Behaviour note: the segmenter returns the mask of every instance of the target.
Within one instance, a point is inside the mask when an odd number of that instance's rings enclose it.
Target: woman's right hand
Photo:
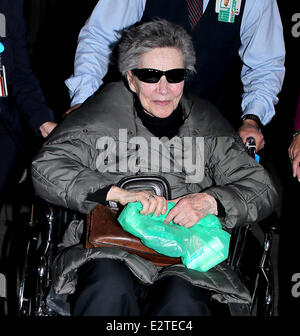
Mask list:
[[[155,216],[162,214],[163,216],[167,211],[167,201],[164,197],[155,195],[146,190],[142,191],[131,191],[120,188],[116,186],[112,186],[109,191],[107,195],[107,201],[114,201],[119,203],[123,205],[133,202],[140,202],[143,206],[140,212],[141,214],[148,215],[154,212]]]

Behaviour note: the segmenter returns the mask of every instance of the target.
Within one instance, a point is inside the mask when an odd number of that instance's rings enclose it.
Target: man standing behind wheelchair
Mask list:
[[[119,130],[126,128],[129,142],[132,137],[142,137],[149,144],[152,137],[172,139],[176,136],[182,140],[187,137],[200,137],[204,139],[204,177],[198,181],[187,181],[187,170],[151,172],[150,164],[144,167],[141,162],[137,174],[152,174],[165,176],[171,186],[172,200],[176,205],[168,214],[165,221],[166,225],[172,221],[177,224],[190,227],[209,214],[218,216],[225,230],[229,231],[234,227],[258,222],[272,213],[278,200],[277,192],[267,172],[247,152],[239,136],[211,104],[196,97],[183,94],[184,83],[195,70],[195,55],[191,39],[183,28],[163,20],[155,20],[125,30],[118,49],[118,64],[120,72],[124,75],[124,82],[110,83],[83,104],[76,113],[68,115],[62,124],[57,127],[33,162],[32,173],[34,185],[37,195],[51,203],[83,213],[89,213],[100,203],[115,201],[125,205],[131,202],[142,202],[142,214],[166,214],[167,202],[165,198],[150,194],[147,190],[138,192],[125,190],[115,186],[123,177],[130,175],[130,171],[111,171],[99,167],[99,139],[109,137],[118,142]],[[182,265],[175,265],[165,268],[158,268],[150,262],[117,249],[95,248],[87,253],[83,245],[78,244],[61,251],[55,262],[53,282],[57,294],[74,294],[71,310],[72,315],[155,316],[202,316],[215,314],[212,304],[213,299],[223,302],[237,302],[248,295],[237,276],[227,266],[216,267],[205,275]],[[134,150],[118,152],[118,162],[135,156]],[[109,156],[115,156],[113,145],[105,149]],[[175,163],[176,157],[170,154],[171,166]]]

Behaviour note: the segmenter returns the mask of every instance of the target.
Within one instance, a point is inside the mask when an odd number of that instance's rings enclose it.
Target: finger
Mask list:
[[[189,218],[186,217],[180,218],[180,216],[176,216],[173,220],[173,223],[183,226],[187,228],[189,228],[193,226],[197,223],[200,221],[198,219],[189,217]]]
[[[292,167],[293,167],[293,177],[296,177],[296,175],[299,180],[299,178],[298,173],[300,169],[299,164],[300,166],[300,161],[297,157],[296,159],[294,159]]]
[[[70,109],[66,111],[62,116],[63,118],[67,116],[72,110],[70,110]]]
[[[264,147],[265,143],[264,137],[262,133],[261,132],[257,130],[252,136],[254,137],[257,151],[261,150]]]
[[[188,223],[189,220],[183,212],[181,212],[173,218],[173,223],[180,225],[184,225],[184,224]]]
[[[154,213],[155,209],[156,210],[158,202],[156,198],[155,197],[154,195],[153,197],[148,200],[149,204],[150,204],[147,213],[144,214],[148,215]]]
[[[294,144],[295,144],[294,140],[293,140],[290,145],[288,149],[288,151],[291,159],[291,155],[293,154],[294,150]]]
[[[298,180],[299,183],[300,181],[300,167],[297,168],[296,176]]]
[[[190,223],[191,223],[191,219],[186,217],[180,218],[179,219],[178,217],[178,222],[174,222],[177,221],[177,219],[178,215],[176,218],[174,218],[173,222],[177,224],[182,226],[189,227]]]
[[[138,197],[137,195],[137,199],[142,205],[142,210],[139,212],[142,214],[147,215],[149,210],[150,204],[149,200],[148,199],[149,195],[146,195],[146,197],[143,193],[139,193]]]
[[[164,221],[167,225],[168,224],[179,214],[180,210],[177,206],[176,206],[172,208],[166,217]]]
[[[257,148],[257,152],[258,151],[264,148],[265,144],[265,140],[260,141],[262,142],[258,142]]]
[[[158,197],[157,195],[156,200],[156,208],[154,213],[157,218],[161,213],[162,215],[164,207],[165,203],[164,200],[166,200],[162,197]]]
[[[295,159],[293,162],[292,167],[293,173],[293,177],[296,177],[297,173],[297,171],[299,168],[299,161]]]
[[[196,220],[190,220],[185,224],[183,225],[187,228],[189,228],[193,226],[197,223],[199,222]]]
[[[163,215],[167,213],[168,207],[168,202],[164,197],[163,201],[163,205],[161,213],[163,214]]]
[[[136,193],[136,200],[141,203],[142,203],[142,211],[141,209],[140,213],[146,215],[153,212],[153,209],[150,213],[150,206],[154,203],[150,201],[152,200],[153,198],[155,202],[154,195],[150,193],[147,191],[140,191]],[[154,207],[155,209],[155,206]]]

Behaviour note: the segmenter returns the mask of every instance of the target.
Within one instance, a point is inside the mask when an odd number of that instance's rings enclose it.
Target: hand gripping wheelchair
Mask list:
[[[52,284],[51,266],[54,258],[59,250],[63,235],[69,224],[74,221],[86,220],[86,216],[70,210],[51,205],[37,198],[32,207],[31,219],[24,229],[24,254],[21,262],[18,266],[16,312],[20,316],[45,316],[68,315],[64,295],[55,295]],[[238,227],[232,230],[229,254],[226,262],[237,274],[250,293],[251,299],[249,303],[228,303],[229,314],[233,316],[272,316],[274,312],[274,300],[275,294],[273,269],[270,255],[271,251],[273,233],[277,228],[277,218],[274,214],[258,224],[264,235],[264,239],[262,243],[258,241],[251,226]],[[148,190],[152,193],[171,199],[170,188],[164,179],[151,176],[134,176],[123,179],[119,184],[120,187],[130,190]],[[116,211],[120,210],[115,202],[110,202],[109,207]],[[249,151],[254,149],[250,144]]]

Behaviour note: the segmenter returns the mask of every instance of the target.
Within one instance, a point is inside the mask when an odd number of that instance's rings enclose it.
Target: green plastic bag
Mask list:
[[[221,224],[216,216],[212,215],[207,216],[190,228],[175,224],[171,220],[170,224],[165,224],[164,221],[168,213],[176,204],[172,202],[168,202],[168,210],[166,214],[156,217],[153,213],[147,216],[140,214],[143,205],[139,202],[130,203],[124,208],[119,217],[118,220],[124,230],[140,238],[143,244],[166,256],[173,257],[181,257],[182,263],[189,268],[204,272],[225,260],[228,256],[230,238],[230,234],[223,230]]]

